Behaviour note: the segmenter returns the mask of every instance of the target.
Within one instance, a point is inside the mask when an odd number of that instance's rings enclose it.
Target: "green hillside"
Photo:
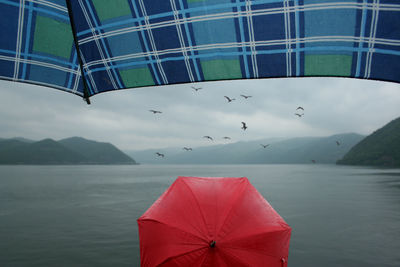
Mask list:
[[[109,143],[100,142],[88,140],[80,137],[73,137],[65,139],[58,141],[67,148],[80,154],[86,157],[89,162],[100,164],[126,164],[124,163],[132,164],[136,163],[132,158],[125,154],[113,145]]]
[[[33,141],[27,142],[28,139],[19,138],[5,139],[0,139],[0,164],[32,164],[36,165],[69,164],[136,164],[134,160],[112,145],[107,143],[101,143],[80,138],[74,138],[62,140],[65,144],[63,142],[50,139],[46,139],[39,141]],[[80,145],[80,149],[76,148]]]
[[[337,162],[337,164],[352,165],[381,166],[396,167],[400,167],[400,118],[397,118],[365,138],[351,149],[343,158]]]
[[[85,158],[77,153],[68,149],[52,139],[45,139],[41,141],[29,143],[13,139],[15,140],[6,140],[0,141],[0,163],[4,164],[76,164],[85,161]]]

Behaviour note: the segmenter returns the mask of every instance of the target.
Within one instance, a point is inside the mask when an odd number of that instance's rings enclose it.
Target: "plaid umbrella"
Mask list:
[[[247,178],[213,178],[179,177],[171,186],[138,220],[140,243],[141,266],[150,267],[154,266],[229,267],[238,266],[267,267],[287,267],[289,244],[291,229],[254,187],[249,182]]]
[[[0,78],[52,87],[82,96],[86,98],[101,92],[127,88],[217,80],[280,77],[328,76],[383,80],[400,82],[400,2],[396,0],[193,0],[33,0],[0,0]]]

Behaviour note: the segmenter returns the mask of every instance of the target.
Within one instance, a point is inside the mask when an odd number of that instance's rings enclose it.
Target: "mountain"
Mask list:
[[[0,141],[11,140],[15,140],[20,141],[26,143],[32,143],[36,141],[22,137],[14,137],[12,138],[7,139],[5,138],[0,138]]]
[[[97,164],[135,164],[136,162],[130,157],[117,148],[113,145],[109,143],[100,142],[89,140],[79,137],[72,137],[66,139],[60,140],[59,143],[63,145],[70,150],[82,155],[90,162]]]
[[[135,164],[136,162],[131,158],[110,144],[92,141],[81,138],[78,142],[74,142],[75,139],[70,140],[66,139],[62,140],[58,142],[51,139],[45,139],[37,142],[26,139],[16,138],[10,139],[0,139],[0,164],[41,164],[45,165],[50,164]],[[82,148],[80,150],[76,149],[76,143],[80,144]],[[96,155],[96,153],[101,153],[102,155]],[[106,156],[103,154],[108,154],[111,156]],[[65,141],[65,145],[61,141]]]
[[[203,147],[193,148],[193,151],[185,151],[180,148],[169,148],[156,150],[130,151],[126,153],[143,163],[160,164],[276,164],[285,163],[289,164],[300,163],[311,163],[313,159],[318,163],[334,163],[350,150],[351,147],[360,141],[364,137],[358,134],[350,133],[348,134],[340,134],[327,137],[307,137],[286,139],[278,138],[263,139],[255,141],[241,142]],[[164,153],[166,158],[160,158],[155,155],[156,152]],[[263,148],[260,144],[269,144],[268,148]],[[336,141],[340,141],[340,145],[336,145]]]
[[[41,141],[30,143],[23,142],[15,139],[5,140],[0,142],[0,163],[3,164],[67,164],[65,163],[76,164],[85,160],[84,157],[66,148],[62,145],[51,139],[45,139]]]
[[[397,118],[374,132],[370,135],[366,137],[352,148],[342,159],[337,161],[338,164],[349,165],[385,166],[390,167],[400,167],[400,118]]]
[[[36,141],[22,137],[15,137],[11,139],[16,140],[26,143],[32,143]]]

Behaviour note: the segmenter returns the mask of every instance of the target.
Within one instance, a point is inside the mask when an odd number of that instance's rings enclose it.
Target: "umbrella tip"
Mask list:
[[[216,241],[212,240],[209,245],[211,248],[215,247]]]
[[[89,106],[91,103],[89,97],[84,97],[83,100],[86,101],[86,102]]]

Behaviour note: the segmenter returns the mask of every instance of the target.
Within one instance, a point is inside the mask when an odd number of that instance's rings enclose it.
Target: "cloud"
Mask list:
[[[400,85],[392,83],[339,78],[290,78],[286,79],[271,79],[207,82],[199,84],[203,89],[196,92],[187,84],[143,88],[104,93],[91,97],[92,105],[88,105],[77,96],[53,89],[13,82],[0,81],[0,137],[8,137],[21,136],[37,140],[50,137],[56,140],[72,136],[80,136],[90,139],[112,143],[123,149],[137,149],[210,145],[210,142],[201,137],[208,135],[216,137],[215,143],[224,143],[223,136],[232,136],[232,141],[249,140],[274,137],[319,136],[348,132],[368,134],[400,115]],[[305,107],[304,115],[301,119],[294,115],[298,106]],[[241,121],[245,121],[249,127],[245,132],[241,128]],[[152,114],[149,109],[161,110],[163,114]],[[229,104],[224,95],[237,99]],[[245,100],[240,94],[253,95]]]

